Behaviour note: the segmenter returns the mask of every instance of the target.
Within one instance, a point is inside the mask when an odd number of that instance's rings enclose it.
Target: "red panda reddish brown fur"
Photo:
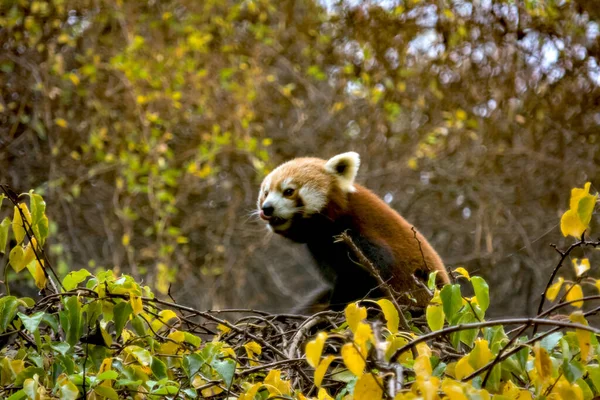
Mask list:
[[[347,231],[355,243],[376,268],[381,276],[399,295],[399,302],[425,307],[430,299],[428,291],[415,280],[425,282],[430,272],[437,271],[437,283],[449,283],[448,274],[440,257],[424,237],[409,223],[377,196],[366,188],[354,183],[360,162],[358,154],[351,152],[338,155],[326,161],[318,158],[297,158],[281,165],[264,179],[257,204],[261,218],[267,221],[271,230],[296,242],[306,243],[322,274],[331,287],[327,302],[334,306],[343,307],[346,303],[366,297],[384,297],[384,292],[377,288],[377,282],[365,267],[359,265],[345,244],[335,240],[335,236]]]

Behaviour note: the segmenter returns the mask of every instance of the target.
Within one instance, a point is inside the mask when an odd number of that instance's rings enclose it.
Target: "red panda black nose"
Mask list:
[[[266,203],[262,206],[262,210],[265,216],[270,217],[273,215],[274,211],[274,208],[270,203]]]

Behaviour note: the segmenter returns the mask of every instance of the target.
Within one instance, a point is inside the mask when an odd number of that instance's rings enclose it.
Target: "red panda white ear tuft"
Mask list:
[[[353,185],[360,165],[360,157],[358,153],[354,152],[346,152],[333,157],[327,161],[325,167],[326,171],[336,176],[341,188],[345,192],[355,192],[356,190]]]

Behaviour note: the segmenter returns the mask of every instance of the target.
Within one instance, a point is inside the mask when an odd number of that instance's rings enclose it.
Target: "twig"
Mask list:
[[[375,277],[381,288],[385,290],[389,298],[397,309],[399,317],[400,324],[404,330],[410,331],[410,327],[406,319],[403,314],[403,309],[397,302],[390,285],[385,282],[375,267],[372,263],[357,246],[348,234],[345,232],[339,236],[350,248],[358,259],[360,263],[367,267],[371,274]]]
[[[574,243],[569,246],[566,251],[562,251],[558,249],[556,245],[551,245],[560,255],[561,257],[558,263],[555,267],[546,285],[544,290],[541,294],[541,296],[537,312],[538,317],[542,313],[543,307],[545,300],[546,294],[560,268],[562,267],[564,261],[574,249],[583,246],[591,246],[596,247],[600,246],[600,241],[585,241],[585,230],[582,235],[580,240]],[[534,326],[533,335],[537,332],[537,326]]]
[[[516,318],[512,319],[503,319],[491,321],[487,321],[475,323],[463,324],[448,327],[441,330],[429,333],[417,338],[396,350],[390,359],[394,360],[404,352],[416,346],[417,344],[428,341],[437,337],[449,334],[454,332],[471,329],[476,329],[491,326],[520,324],[539,325],[544,325],[551,326],[584,330],[597,334],[600,334],[600,329],[580,324],[546,319],[528,318]]]

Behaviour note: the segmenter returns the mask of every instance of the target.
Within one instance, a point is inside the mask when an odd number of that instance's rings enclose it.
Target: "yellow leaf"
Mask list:
[[[281,370],[271,370],[265,378],[263,382],[269,392],[270,395],[275,396],[284,396],[290,394],[290,383],[281,379]]]
[[[407,164],[408,168],[412,170],[416,170],[418,167],[418,163],[416,158],[412,157],[408,160]]]
[[[345,315],[348,325],[353,333],[355,332],[359,322],[363,321],[367,316],[367,311],[365,307],[359,307],[357,303],[350,303],[345,309]]]
[[[546,298],[551,301],[554,301],[560,291],[561,288],[565,278],[559,277],[557,282],[551,285],[548,289],[546,293]]]
[[[259,355],[262,354],[262,347],[257,343],[253,341],[244,344],[244,347],[246,351],[248,356],[251,360],[255,360],[256,359],[255,355]],[[259,364],[255,361],[250,361],[250,365],[254,366]]]
[[[568,289],[567,288],[568,292],[566,296],[566,301],[572,301],[580,299],[583,297],[583,294],[581,286],[579,284],[575,284]],[[583,301],[580,301],[572,303],[572,305],[578,308],[582,307],[584,302]]]
[[[358,377],[362,376],[365,366],[365,362],[363,358],[356,348],[354,344],[350,343],[346,343],[342,348],[341,352],[343,360],[346,366],[352,373]]]
[[[582,362],[587,362],[591,352],[591,341],[592,337],[590,331],[580,329],[576,329],[576,335],[579,343],[580,353],[580,357]],[[588,323],[584,316],[582,312],[578,310],[572,313],[569,318],[572,322],[581,324],[582,325],[588,326]]]
[[[31,239],[33,240],[26,246],[22,262],[24,265],[28,265],[30,263],[36,258],[35,255],[34,249],[36,245],[35,237]]]
[[[62,128],[66,128],[68,127],[68,123],[65,119],[61,118],[56,118],[54,121],[56,125]]]
[[[470,365],[469,360],[470,357],[471,356],[467,355],[463,357],[456,363],[455,370],[455,377],[457,380],[461,380],[465,377],[474,372],[474,368]]]
[[[584,258],[580,260],[576,258],[574,259],[573,260],[573,264],[575,272],[577,277],[579,277],[589,270],[590,268],[590,262],[588,258]]]
[[[570,400],[584,400],[583,392],[581,388],[576,383],[570,384],[563,376],[557,383],[552,390],[552,394],[557,394],[559,399]]]
[[[319,365],[320,358],[323,350],[324,344],[327,338],[327,333],[323,332],[319,332],[315,339],[307,343],[306,348],[306,358],[309,365],[315,368]]]
[[[417,353],[419,356],[424,355],[431,357],[432,353],[431,348],[425,343],[420,343],[416,346],[417,349]]]
[[[439,398],[438,392],[440,384],[439,378],[435,377],[431,377],[427,379],[421,376],[417,376],[415,382],[413,386],[413,390],[421,393],[422,399],[427,400],[438,400]]]
[[[430,356],[425,355],[421,355],[416,358],[414,363],[413,368],[415,372],[415,375],[426,378],[429,378],[432,374],[432,368],[430,358]]]
[[[353,400],[378,400],[382,398],[383,393],[382,384],[381,380],[376,378],[370,373],[361,376],[357,381],[355,385],[354,394]]]
[[[112,370],[112,363],[113,359],[109,357],[103,360],[99,369],[98,374]],[[108,379],[106,380],[105,380],[100,384],[101,386],[112,387],[112,380]]]
[[[254,400],[257,393],[260,388],[261,388],[262,384],[260,383],[255,383],[257,384],[252,385],[245,393],[240,396],[238,400]]]
[[[426,309],[426,319],[429,327],[432,331],[436,331],[442,329],[444,324],[445,316],[443,310],[443,306],[440,304],[430,304]]]
[[[585,196],[589,195],[589,191],[591,186],[591,182],[586,182],[583,189],[581,188],[574,188],[571,190],[571,194],[569,208],[572,210],[576,211],[578,208],[580,202]]]
[[[539,377],[543,382],[550,378],[552,374],[552,364],[549,356],[547,350],[541,347],[539,342],[536,342],[534,349],[534,357],[535,355],[534,366],[536,371]]]
[[[454,272],[460,275],[468,280],[470,280],[470,276],[468,272],[465,268],[461,267],[454,269]]]
[[[136,316],[143,311],[143,305],[141,297],[136,295],[132,292],[130,292],[130,301],[132,308],[134,316]]]
[[[388,329],[392,334],[398,332],[399,322],[399,316],[398,311],[394,305],[390,300],[385,299],[377,300],[377,303],[380,307],[383,313],[386,320],[386,324]]]
[[[373,341],[373,333],[370,325],[366,323],[360,322],[357,327],[354,337],[354,343],[358,346],[363,357],[367,357],[367,350],[368,352],[367,343],[369,340]]]
[[[43,264],[43,260],[41,260],[42,264],[37,260],[36,260],[27,265],[27,268],[30,272],[34,279],[36,285],[39,289],[43,289],[46,285],[47,279],[44,270]]]
[[[469,363],[475,370],[481,368],[494,358],[494,356],[491,352],[489,348],[488,341],[483,339],[477,339],[473,349],[469,355]]]
[[[326,389],[324,388],[320,388],[318,394],[317,399],[320,400],[334,400],[328,393]]]
[[[175,330],[168,335],[168,338],[178,343],[180,343],[184,342],[185,338],[185,333],[181,331],[177,330]]]
[[[442,391],[447,395],[450,400],[470,400],[465,394],[463,390],[463,385],[459,382],[455,380],[451,379],[443,379],[441,386]]]
[[[69,78],[73,84],[75,86],[79,85],[80,81],[79,77],[74,73],[69,73],[68,78],[69,76]]]
[[[408,341],[406,338],[397,336],[389,336],[386,341],[387,349],[386,347],[385,357],[386,361],[389,361],[391,356],[395,353],[396,350],[408,343]],[[412,360],[412,353],[409,351],[405,351],[398,358],[397,362],[402,364]]]
[[[326,372],[328,368],[331,363],[335,358],[333,355],[328,355],[330,356],[325,357],[318,366],[315,370],[314,377],[315,385],[319,388],[321,387],[322,381]]]
[[[218,324],[217,327],[217,329],[223,334],[225,334],[231,331],[232,330],[228,327],[222,324]]]
[[[26,235],[25,229],[23,225],[23,221],[18,207],[14,205],[14,213],[13,217],[12,226],[13,231],[17,245],[20,245],[23,241]],[[26,218],[27,219],[31,222],[31,217],[27,218],[29,212],[25,204],[20,204],[19,206]]]
[[[586,226],[581,222],[578,216],[576,211],[571,210],[567,210],[561,218],[561,232],[565,237],[570,235],[580,239],[582,235],[585,230],[586,230]]]
[[[166,325],[172,325],[174,324],[170,321],[174,319],[179,320],[175,312],[171,310],[162,310],[158,315],[158,317],[152,321],[151,326],[154,332],[158,332],[161,329]]]
[[[9,254],[9,262],[11,266],[17,273],[28,265],[23,262],[24,258],[24,251],[20,244],[12,248]]]
[[[458,109],[455,114],[457,119],[460,121],[465,121],[467,118],[467,114],[464,110],[460,109]]]

